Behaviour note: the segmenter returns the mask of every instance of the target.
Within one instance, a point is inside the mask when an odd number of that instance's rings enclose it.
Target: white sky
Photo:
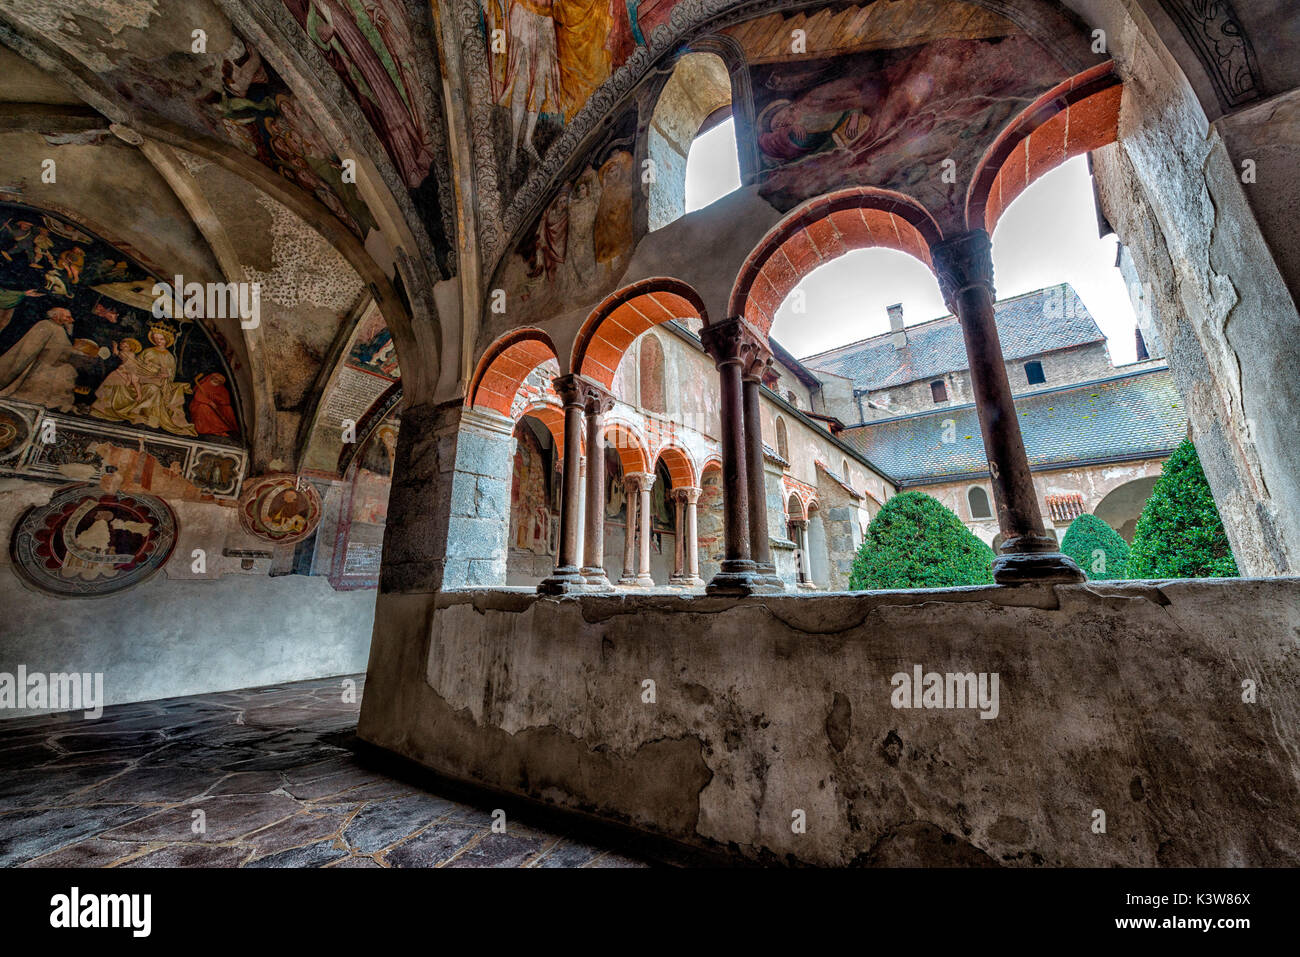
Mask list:
[[[1135,361],[1134,314],[1121,273],[1115,267],[1117,239],[1112,235],[1100,240],[1086,155],[1068,161],[1031,185],[1002,216],[993,236],[995,283],[999,298],[1007,298],[1066,281],[1074,287],[1107,337],[1113,363]],[[806,315],[793,315],[788,299],[778,312],[771,334],[794,355],[803,357],[888,330],[886,305],[903,302],[906,325],[910,325],[949,314],[932,273],[920,261],[895,250],[875,249],[851,252],[809,274],[800,285],[806,296]],[[686,212],[701,208],[740,186],[732,120],[728,120],[698,138],[691,147],[686,174]]]

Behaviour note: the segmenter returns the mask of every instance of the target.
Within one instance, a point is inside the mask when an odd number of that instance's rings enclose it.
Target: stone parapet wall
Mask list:
[[[481,590],[430,595],[381,593],[359,735],[451,777],[637,828],[674,842],[760,861],[817,864],[1152,866],[1295,865],[1300,859],[1300,786],[1296,770],[1300,705],[1300,579],[1278,579],[963,589],[727,599],[640,594],[544,599],[525,591]],[[998,716],[985,720],[977,709],[894,708],[892,678],[919,665],[924,672],[998,674]],[[1258,689],[1255,703],[1242,701],[1245,680]],[[1097,810],[1105,813],[1105,833],[1096,833]]]

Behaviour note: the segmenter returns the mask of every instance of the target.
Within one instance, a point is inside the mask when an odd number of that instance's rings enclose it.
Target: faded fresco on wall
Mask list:
[[[539,555],[552,554],[552,511],[550,503],[552,485],[557,485],[551,474],[551,454],[544,449],[530,426],[522,420],[515,428],[516,445],[512,474],[509,543],[511,547],[527,550]]]
[[[363,371],[384,376],[390,380],[398,380],[401,374],[392,337],[381,312],[372,305],[367,311],[358,325],[348,352],[347,363],[353,367]]]
[[[178,530],[175,516],[163,500],[149,495],[119,495],[86,485],[73,485],[56,491],[47,505],[30,508],[15,525],[10,548],[15,567],[24,581],[40,590],[64,597],[94,597],[119,591],[140,583],[157,572],[172,553]]]
[[[239,519],[244,530],[255,537],[276,544],[290,544],[307,538],[315,529],[321,517],[322,507],[320,496],[311,483],[301,481],[294,475],[263,475],[246,483],[239,500]]]
[[[429,93],[416,68],[417,56],[404,5],[394,0],[368,0],[364,4],[347,0],[283,0],[285,5],[347,87],[410,191],[441,258],[450,244],[445,233],[438,182],[430,172],[438,153],[428,120],[442,107]],[[446,268],[445,258],[439,265]]]
[[[119,251],[59,217],[16,204],[0,204],[0,395],[37,404],[53,410],[180,436],[197,436],[238,441],[239,431],[226,368],[214,345],[197,322],[184,318],[155,319],[151,311],[153,278]]]
[[[482,14],[480,28],[489,53],[491,94],[496,122],[498,163],[509,193],[514,194],[554,141],[592,95],[667,19],[678,0],[480,0]]]
[[[601,290],[611,291],[626,268],[635,247],[637,205],[640,201],[640,180],[633,155],[635,148],[635,117],[633,113],[592,154],[592,161],[571,181],[562,185],[511,256],[507,256],[502,267],[502,280],[515,322],[543,320],[573,303],[574,298],[589,299]]]
[[[626,526],[627,520],[627,495],[622,464],[617,451],[606,444],[605,451],[605,480],[606,484],[605,509],[606,522]]]
[[[763,171],[761,194],[783,212],[812,197],[849,185],[867,185],[902,191],[917,198],[942,221],[944,211],[958,216],[965,198],[964,190],[982,155],[1005,125],[1030,102],[1062,79],[1061,70],[1034,41],[1022,36],[986,39],[946,39],[902,49],[875,50],[815,60],[759,65],[752,68],[756,134]],[[956,162],[954,182],[944,183],[944,161]],[[985,91],[972,98],[971,89]]]

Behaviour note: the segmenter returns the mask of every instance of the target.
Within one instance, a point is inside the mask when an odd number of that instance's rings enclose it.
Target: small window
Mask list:
[[[987,519],[992,518],[992,513],[987,492],[981,486],[973,486],[968,491],[967,495],[970,512],[972,519]]]
[[[1041,362],[1037,361],[1030,361],[1025,364],[1025,371],[1028,384],[1032,385],[1045,383],[1045,377]]]
[[[846,483],[850,483],[849,463],[845,457],[842,461],[842,465],[841,476]]]
[[[779,455],[787,462],[790,462],[788,443],[787,429],[783,419],[778,418],[776,424],[778,451]]]
[[[930,383],[931,390],[934,403],[941,403],[948,401],[948,395],[946,385],[943,380],[935,380]]]

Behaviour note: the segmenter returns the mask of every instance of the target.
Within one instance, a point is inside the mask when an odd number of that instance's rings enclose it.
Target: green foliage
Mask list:
[[[946,587],[992,583],[991,563],[994,556],[992,550],[967,529],[958,517],[935,498],[919,492],[904,492],[888,500],[869,526],[868,533],[855,558],[849,585],[851,590]]]
[[[1084,513],[1075,518],[1067,530],[1061,542],[1062,552],[1077,562],[1090,580],[1110,580],[1125,578],[1129,547],[1122,537],[1103,520],[1094,515]]]
[[[1190,440],[1185,440],[1166,462],[1138,521],[1127,570],[1129,578],[1175,578],[1236,577],[1238,572],[1222,522],[1212,497],[1194,446]]]

